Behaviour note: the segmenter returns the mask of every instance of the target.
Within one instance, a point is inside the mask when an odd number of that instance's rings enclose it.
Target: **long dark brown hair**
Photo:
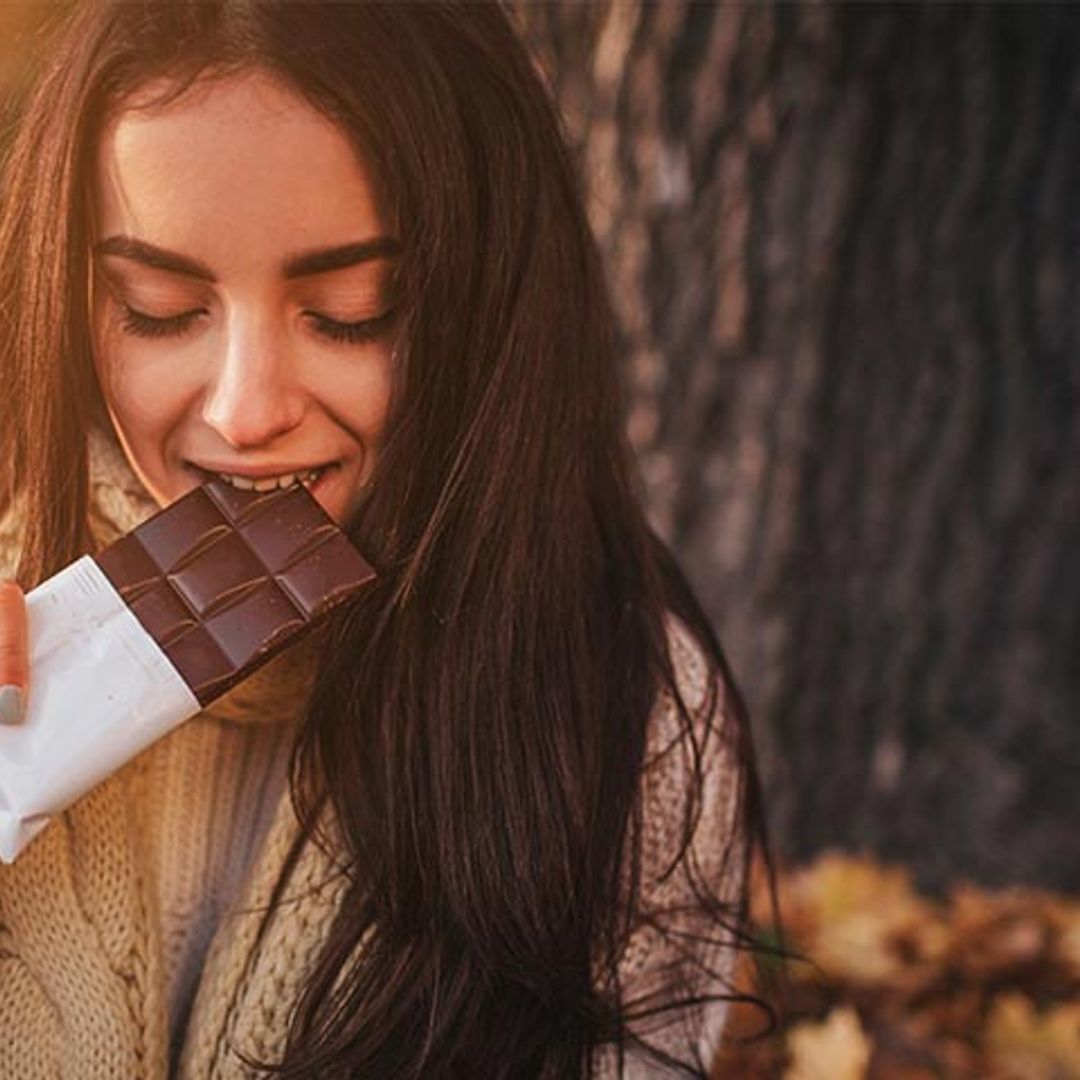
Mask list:
[[[595,1046],[634,1041],[613,973],[639,916],[641,791],[649,717],[665,689],[675,702],[696,762],[707,737],[723,737],[737,772],[737,810],[730,834],[695,841],[724,846],[729,866],[745,868],[753,843],[763,839],[745,711],[712,630],[671,557],[645,520],[626,442],[603,275],[554,107],[504,13],[496,4],[454,3],[91,2],[65,13],[9,150],[0,233],[0,502],[18,502],[24,523],[18,578],[28,588],[88,549],[86,430],[101,402],[92,367],[86,290],[90,228],[86,196],[96,141],[107,117],[155,78],[175,97],[195,81],[256,67],[270,72],[341,126],[373,169],[403,247],[396,273],[401,330],[389,431],[366,502],[348,529],[381,573],[379,582],[335,621],[292,759],[291,781],[304,835],[328,844],[317,825],[324,805],[332,807],[349,881],[340,911],[292,1020],[280,1075],[505,1078],[587,1076]],[[687,626],[705,660],[712,694],[694,713],[683,701],[667,642],[670,613]],[[718,896],[700,881],[699,915],[736,948],[745,930],[745,899]],[[703,775],[691,769],[681,853],[685,857],[700,809]]]

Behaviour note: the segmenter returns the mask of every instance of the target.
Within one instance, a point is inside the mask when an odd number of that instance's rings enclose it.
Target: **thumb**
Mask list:
[[[0,581],[0,722],[11,724],[20,722],[23,714],[23,700],[28,680],[28,635],[25,597],[21,589],[14,583]]]

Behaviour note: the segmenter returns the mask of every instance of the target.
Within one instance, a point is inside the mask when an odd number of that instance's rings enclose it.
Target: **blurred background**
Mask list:
[[[1080,215],[1080,5],[605,2],[511,0],[507,5],[552,89],[581,168],[592,223],[607,262],[626,377],[629,426],[653,523],[675,551],[713,620],[750,708],[792,940],[817,966],[799,975],[782,1038],[728,1060],[723,1076],[1080,1077],[1080,392]],[[13,101],[32,69],[36,28],[57,3],[0,2],[0,81]]]
[[[592,221],[608,261],[631,394],[630,431],[642,465],[654,522],[679,555],[716,624],[751,708],[778,847],[794,858],[834,845],[904,860],[935,890],[962,874],[993,885],[1025,880],[1080,891],[1080,311],[1077,307],[1080,174],[1080,7],[666,3],[520,4],[516,8],[555,89],[587,180]]]

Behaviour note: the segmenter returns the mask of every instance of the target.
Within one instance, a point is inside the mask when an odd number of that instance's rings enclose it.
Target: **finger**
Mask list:
[[[28,633],[25,597],[21,589],[14,583],[0,581],[0,686],[13,686],[25,691],[28,679]]]

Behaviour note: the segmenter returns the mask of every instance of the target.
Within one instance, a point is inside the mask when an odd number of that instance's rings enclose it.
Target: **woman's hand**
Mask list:
[[[0,724],[19,724],[23,718],[23,698],[27,688],[28,676],[28,629],[25,598],[21,589],[15,583],[0,581]]]

